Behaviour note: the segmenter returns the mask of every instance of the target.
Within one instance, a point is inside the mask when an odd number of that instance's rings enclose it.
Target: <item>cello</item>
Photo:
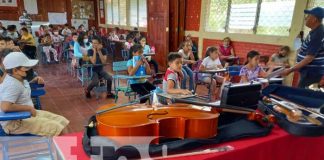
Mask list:
[[[189,104],[193,102],[175,99],[171,105],[160,107],[157,110],[148,105],[136,104],[136,102],[118,106],[114,106],[111,104],[100,107],[96,115],[96,124],[97,131],[99,136],[118,137],[123,136],[127,137],[136,136],[158,137],[171,138],[178,138],[182,139],[189,138],[195,138],[204,139],[214,137],[217,135],[218,119],[220,111],[232,112],[244,114],[248,114],[248,119],[253,120],[260,120],[264,117],[254,111],[255,110],[239,107],[228,107],[224,106],[220,108],[214,109],[207,111],[201,109],[197,109],[196,105],[205,105],[206,107],[206,103],[201,103],[196,102],[195,105]],[[211,104],[207,104],[209,106],[214,106]],[[153,142],[158,144],[158,141]]]

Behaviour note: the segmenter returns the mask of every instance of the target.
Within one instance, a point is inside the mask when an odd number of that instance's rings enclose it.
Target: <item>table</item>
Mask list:
[[[275,126],[271,133],[268,136],[256,138],[248,138],[220,144],[211,146],[209,148],[229,145],[234,147],[234,151],[212,153],[195,155],[186,156],[171,158],[161,158],[167,160],[192,160],[203,159],[212,160],[216,159],[225,160],[276,160],[322,160],[324,157],[323,147],[324,145],[324,136],[318,137],[299,137],[290,135],[286,132],[277,126]],[[59,159],[66,160],[88,160],[90,159],[83,150],[82,145],[82,138],[83,132],[74,133],[63,136],[58,137],[54,137],[54,143],[57,150]]]

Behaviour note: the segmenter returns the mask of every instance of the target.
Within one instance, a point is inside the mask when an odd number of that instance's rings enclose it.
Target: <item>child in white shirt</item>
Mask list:
[[[212,70],[222,69],[223,67],[220,61],[219,56],[219,52],[217,48],[215,47],[209,47],[206,52],[206,58],[204,58],[199,68],[199,71]],[[223,77],[216,74],[211,76],[210,75],[209,73],[203,73],[199,78],[202,82],[207,83],[211,83],[211,93],[215,93],[216,89],[216,83],[222,83],[224,79]]]

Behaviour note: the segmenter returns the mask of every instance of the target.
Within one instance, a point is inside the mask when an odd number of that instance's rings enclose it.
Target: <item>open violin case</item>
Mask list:
[[[268,135],[271,131],[272,127],[270,126],[265,127],[256,122],[247,120],[248,119],[239,118],[234,122],[225,124],[218,127],[218,132],[217,136],[207,139],[164,139],[158,144],[149,144],[149,154],[151,158],[156,157],[162,156],[162,149],[166,144],[168,155],[177,154],[187,152],[191,150],[198,149],[203,146],[207,145],[218,144],[224,142],[235,140],[243,138],[254,137],[259,137]],[[91,137],[98,136],[96,128],[87,126],[84,133],[82,142],[83,148],[87,155],[100,155],[102,159],[107,160],[117,159],[121,156],[125,156],[128,159],[138,159],[142,158],[139,153],[137,149],[131,146],[125,146],[118,148],[107,146],[103,147],[103,153],[101,153],[101,148],[97,146],[91,146]],[[90,118],[89,123],[96,121],[94,116]]]
[[[149,145],[149,154],[151,158],[163,156],[162,155],[164,147],[167,146],[167,154],[169,155],[182,153],[192,151],[190,150],[198,149],[206,145],[211,145],[229,141],[236,140],[243,138],[254,137],[259,137],[268,135],[271,132],[272,126],[271,124],[265,125],[260,123],[256,121],[252,121],[248,120],[247,115],[245,115],[234,113],[229,113],[221,112],[218,121],[217,135],[213,137],[204,139],[194,139],[190,138],[182,139],[166,138],[160,139],[159,144],[153,144],[153,143]],[[85,152],[89,155],[98,155],[102,156],[101,159],[118,159],[118,157],[123,156],[127,157],[127,159],[138,159],[142,158],[134,147],[130,146],[124,146],[117,148],[107,146],[103,147],[102,154],[101,152],[101,148],[97,146],[93,146],[90,141],[94,139],[94,136],[98,136],[98,134],[96,126],[87,125],[83,137],[83,148]],[[234,86],[233,85],[233,90],[228,92],[226,95],[229,97],[222,97],[230,101],[236,98],[232,96],[237,94],[241,95],[245,92]],[[260,89],[253,89],[258,94],[249,94],[254,97],[250,98],[260,97],[260,91],[261,87],[256,87],[254,84],[249,87]],[[249,104],[248,107],[249,108],[257,109],[258,99],[252,104],[248,103],[244,103],[245,105]],[[89,120],[88,124],[96,124],[96,119],[94,114]],[[230,103],[233,105],[241,104],[241,100],[235,100],[234,104]],[[243,89],[246,91],[251,92],[251,90]],[[249,97],[244,96],[245,99]]]
[[[318,113],[322,114],[324,116],[323,112],[324,110],[324,93],[322,92],[309,90],[305,89],[295,88],[278,85],[270,85],[262,90],[262,95],[268,97],[283,101],[289,101],[294,103],[302,107],[306,107],[309,109],[314,110]],[[302,122],[304,121],[298,122],[292,122],[288,120],[286,115],[278,112],[273,109],[274,104],[270,104],[263,100],[260,100],[258,109],[266,114],[272,114],[276,117],[276,121],[278,125],[289,133],[294,135],[301,136],[320,136],[324,135],[324,119],[320,117],[314,117],[318,120],[323,124],[318,125]],[[302,113],[306,116],[310,116],[311,113],[303,110]]]

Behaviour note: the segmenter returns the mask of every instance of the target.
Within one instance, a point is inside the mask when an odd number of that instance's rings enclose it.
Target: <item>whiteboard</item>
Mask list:
[[[62,13],[48,12],[48,19],[50,24],[56,24],[60,25],[68,23],[67,22],[67,16],[66,12]]]
[[[38,14],[37,0],[24,0],[24,7],[28,14]]]

